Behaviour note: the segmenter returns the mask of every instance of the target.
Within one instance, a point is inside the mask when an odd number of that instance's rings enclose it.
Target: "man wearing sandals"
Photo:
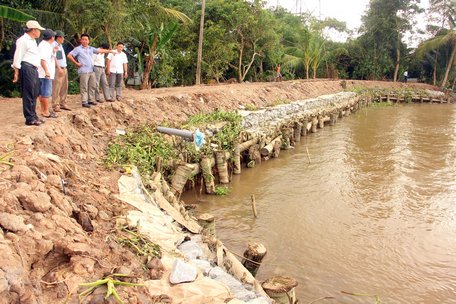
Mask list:
[[[58,116],[53,112],[49,112],[49,99],[52,95],[52,83],[55,76],[55,68],[56,68],[54,47],[53,46],[54,40],[56,33],[50,29],[47,29],[42,32],[43,39],[38,46],[41,63],[38,68],[38,72],[40,83],[40,90],[39,99],[41,107],[41,115],[46,118],[55,118]]]

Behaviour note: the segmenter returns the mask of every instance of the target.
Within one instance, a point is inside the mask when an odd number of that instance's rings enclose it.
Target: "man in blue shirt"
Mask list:
[[[88,108],[92,105],[96,105],[95,98],[96,81],[92,56],[93,54],[106,53],[115,53],[117,50],[107,50],[99,48],[98,49],[91,46],[89,46],[90,39],[88,34],[81,34],[80,45],[72,50],[67,56],[68,59],[75,64],[78,69],[78,73],[80,80],[80,92],[81,96],[82,106]]]

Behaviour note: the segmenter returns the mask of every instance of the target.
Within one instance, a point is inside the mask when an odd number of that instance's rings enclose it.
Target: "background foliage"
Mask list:
[[[307,13],[297,15],[280,8],[266,9],[262,0],[206,0],[203,48],[202,77],[203,83],[222,82],[233,78],[239,81],[273,81],[275,67],[281,62],[284,79],[309,78],[341,78],[400,81],[404,71],[408,70],[410,77],[445,87],[454,87],[456,79],[455,63],[456,43],[455,25],[456,1],[430,0],[430,8],[426,11],[427,39],[413,50],[404,42],[407,35],[414,33],[416,16],[422,11],[419,6],[420,0],[371,0],[362,21],[362,25],[357,33],[350,33],[343,22],[332,19],[321,20]],[[67,35],[65,47],[68,51],[78,44],[79,36],[86,32],[92,37],[91,44],[97,46],[107,41],[113,47],[117,41],[124,41],[130,61],[130,84],[135,84],[143,88],[188,85],[194,85],[195,79],[201,0],[42,0],[0,0],[0,94],[6,96],[18,96],[18,86],[11,83],[12,75],[11,64],[15,41],[23,32],[24,21],[31,16],[39,21],[44,27],[65,31]],[[343,43],[331,42],[326,33],[330,29],[349,34],[349,39]],[[77,93],[77,75],[71,70],[71,93]]]

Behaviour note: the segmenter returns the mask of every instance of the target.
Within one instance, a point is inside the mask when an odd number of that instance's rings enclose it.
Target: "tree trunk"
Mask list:
[[[149,54],[150,55],[145,58],[145,66],[143,76],[143,81],[140,87],[140,89],[148,89],[150,86],[150,75],[154,62],[154,58],[156,51],[158,43],[158,38],[159,40],[158,34],[154,34],[154,38],[152,44],[149,48]]]
[[[238,69],[238,77],[239,83],[242,83],[244,78],[242,74],[242,63],[244,44],[244,37],[240,30],[238,28],[238,32],[241,38],[241,42],[239,54]]]
[[[202,0],[201,16],[200,21],[199,35],[198,52],[197,58],[196,77],[196,85],[200,85],[201,81],[201,72],[202,54],[203,38],[204,28],[205,8],[205,0]]]
[[[398,75],[400,64],[401,55],[400,50],[400,34],[398,31],[398,41],[396,49],[396,61],[394,75],[393,82],[397,82],[398,80]]]
[[[107,38],[107,41],[110,48],[114,47],[113,46],[112,41],[108,28],[109,26],[107,22],[103,27],[104,32]]]
[[[440,87],[443,88],[444,88],[448,80],[448,76],[451,69],[453,65],[453,61],[456,53],[456,41],[454,41],[452,47],[453,47],[450,58],[447,65],[444,78]]]
[[[5,38],[4,27],[4,23],[3,18],[0,18],[0,52],[2,49],[3,42]]]
[[[436,83],[437,73],[436,74],[437,66],[437,51],[435,55],[435,60],[433,70],[433,84],[435,87]]]

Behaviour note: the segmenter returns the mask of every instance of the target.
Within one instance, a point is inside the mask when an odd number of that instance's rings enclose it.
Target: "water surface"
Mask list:
[[[371,107],[341,120],[333,127],[328,127],[304,138],[294,150],[282,151],[280,158],[265,162],[253,169],[244,168],[241,176],[233,176],[230,195],[226,197],[201,196],[197,211],[215,214],[218,237],[234,252],[242,254],[248,240],[259,241],[267,247],[268,253],[257,277],[263,280],[275,274],[291,275],[299,281],[297,295],[304,304],[325,296],[334,296],[333,300],[322,300],[317,303],[375,303],[374,298],[343,295],[341,291],[378,295],[383,303],[456,303],[456,107],[450,105],[418,104],[389,107]],[[250,201],[251,194],[255,195],[259,217],[253,218]],[[188,202],[194,201],[195,193],[188,193],[184,199]],[[311,160],[309,164],[306,146]]]

